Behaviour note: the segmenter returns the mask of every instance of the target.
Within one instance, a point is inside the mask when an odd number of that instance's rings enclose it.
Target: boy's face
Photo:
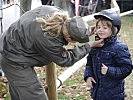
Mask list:
[[[96,29],[96,33],[100,38],[104,39],[111,36],[112,32],[111,29],[112,28],[108,26],[106,21],[99,21],[97,24]]]

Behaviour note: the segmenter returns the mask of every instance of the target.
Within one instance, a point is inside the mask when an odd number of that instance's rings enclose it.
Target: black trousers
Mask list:
[[[49,1],[50,0],[41,0],[42,4],[42,5],[46,5]]]

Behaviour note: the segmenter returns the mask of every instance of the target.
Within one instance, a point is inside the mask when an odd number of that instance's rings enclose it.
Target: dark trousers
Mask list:
[[[42,4],[42,5],[46,5],[47,4],[49,0],[41,0]]]
[[[6,77],[7,77],[9,85],[9,90],[11,98],[11,100],[48,100],[47,97],[47,96],[40,82],[37,77],[33,67],[29,66],[21,66],[15,63],[4,58],[2,58],[2,63],[1,61],[2,68],[4,72]]]

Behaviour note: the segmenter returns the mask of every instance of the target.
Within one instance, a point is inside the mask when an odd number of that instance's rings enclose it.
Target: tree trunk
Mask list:
[[[75,15],[75,7],[73,6],[76,6],[69,1],[71,0],[53,0],[55,6],[57,6],[61,8],[66,11],[68,11],[68,12],[71,17]]]
[[[32,0],[20,0],[20,7],[21,5],[20,12],[20,16],[24,14],[26,12],[30,10],[31,10],[31,6]]]

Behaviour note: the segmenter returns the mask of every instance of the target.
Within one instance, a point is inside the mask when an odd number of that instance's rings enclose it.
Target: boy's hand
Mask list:
[[[105,75],[107,73],[108,67],[106,65],[102,64],[101,73]]]
[[[88,77],[87,82],[86,80],[87,85],[89,88],[93,88],[93,83],[97,83],[96,82],[93,77]]]

